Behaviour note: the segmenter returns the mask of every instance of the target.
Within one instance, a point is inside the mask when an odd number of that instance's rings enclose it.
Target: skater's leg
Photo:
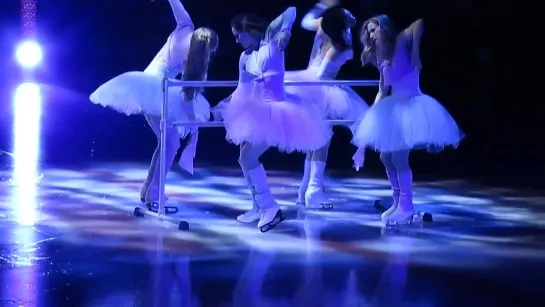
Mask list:
[[[305,195],[308,188],[310,178],[311,164],[313,153],[313,151],[309,152],[307,152],[306,155],[304,163],[304,172],[298,191],[298,197],[296,203],[297,204],[305,204]]]
[[[254,146],[248,143],[245,143],[240,146],[240,151],[239,162],[245,179],[251,192],[253,204],[251,210],[248,211],[238,216],[237,219],[239,222],[246,223],[252,223],[260,219],[260,212],[256,197],[257,191],[250,175],[249,170],[257,167],[261,165],[259,161],[259,157],[268,149],[267,145],[258,146]]]
[[[140,198],[142,202],[145,202],[145,196],[153,178],[153,176],[156,167],[159,160],[160,142],[158,144],[153,154],[148,171],[147,176],[140,190]],[[145,118],[148,124],[157,138],[160,140],[160,132],[155,125],[151,116],[149,115],[145,115]]]
[[[244,163],[243,162],[242,157],[243,147],[246,145],[244,144],[240,146],[240,151],[241,155],[239,158],[239,164],[241,168],[244,178],[250,190],[252,198],[252,209],[238,216],[237,219],[239,222],[246,223],[252,223],[260,219],[260,212],[259,207],[256,200],[256,192]]]
[[[380,158],[382,162],[385,167],[386,173],[391,185],[393,202],[391,206],[381,215],[382,220],[384,221],[386,217],[392,214],[398,207],[400,191],[398,178],[395,166],[393,160],[393,153],[386,153],[384,152],[380,154]]]
[[[166,166],[166,171],[164,175],[166,179],[166,174],[170,169],[179,146],[179,135],[178,131],[175,127],[171,126],[167,126],[166,137],[166,150],[165,154]],[[151,181],[150,186],[147,192],[145,197],[147,203],[158,202],[159,200],[160,169],[160,157],[159,155],[156,162],[157,162],[153,172],[153,177]],[[154,124],[156,129],[160,130],[160,118],[151,118]],[[158,142],[160,145],[160,134],[158,138]],[[160,149],[158,154],[160,155]]]
[[[392,153],[392,161],[396,171],[399,184],[400,192],[398,207],[392,214],[385,218],[385,222],[394,222],[402,224],[410,221],[414,213],[414,207],[412,199],[412,171],[409,162],[409,157],[410,151],[399,151]]]
[[[325,197],[323,192],[324,188],[324,184],[323,179],[325,170],[329,147],[329,143],[321,148],[313,152],[311,164],[311,168],[309,184],[307,191],[305,195],[305,203],[308,208],[320,208],[331,209],[331,202]]]
[[[279,215],[281,215],[280,208],[272,196],[270,190],[267,180],[267,176],[262,164],[259,161],[259,157],[268,149],[269,145],[257,145],[246,143],[242,148],[240,157],[241,165],[248,170],[248,175],[253,186],[256,194],[255,198],[260,210],[261,215],[258,224],[258,228],[262,228],[264,226],[269,226],[275,219]]]

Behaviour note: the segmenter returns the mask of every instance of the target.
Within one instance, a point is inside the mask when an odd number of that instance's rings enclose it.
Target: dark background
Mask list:
[[[512,62],[518,52],[512,36],[508,35],[511,3],[494,1],[380,0],[341,1],[361,21],[353,31],[356,42],[362,20],[379,13],[388,13],[401,29],[419,17],[425,19],[425,32],[422,44],[422,89],[439,100],[452,113],[467,136],[459,148],[439,154],[416,153],[412,155],[413,169],[422,176],[436,174],[449,177],[502,178],[523,186],[540,182],[539,175],[545,170],[541,161],[544,151],[539,130],[537,105],[530,101],[515,101],[511,92]],[[144,69],[165,41],[175,24],[168,2],[164,0],[104,0],[84,1],[62,0],[50,1],[38,0],[37,35],[45,50],[44,64],[35,76],[43,86],[46,97],[43,106],[42,143],[44,163],[59,164],[89,163],[107,161],[148,162],[155,147],[155,139],[142,116],[129,117],[90,103],[87,96],[101,84],[123,72]],[[220,35],[220,47],[209,71],[210,80],[237,80],[237,60],[242,49],[235,43],[229,27],[230,18],[238,12],[250,11],[272,19],[290,4],[298,7],[298,18],[286,58],[287,69],[304,69],[308,61],[313,34],[299,28],[300,19],[315,2],[310,0],[289,1],[285,0],[186,0],[185,5],[197,26],[211,26]],[[12,56],[14,46],[21,37],[20,1],[8,0],[0,4],[1,45],[0,150],[11,150],[11,98],[14,88],[23,77]],[[224,141],[224,129],[201,129],[197,164],[237,165],[238,148]],[[329,168],[350,170],[353,151],[348,132],[338,128],[330,151]],[[262,158],[268,169],[301,169],[302,154],[279,154],[272,150]],[[362,68],[355,60],[344,66],[339,77],[343,79],[376,79],[378,75],[374,68]],[[212,88],[205,94],[213,106],[230,93],[231,88]],[[377,154],[368,153],[367,165],[370,170],[382,170]],[[369,103],[373,101],[377,88],[356,88]]]

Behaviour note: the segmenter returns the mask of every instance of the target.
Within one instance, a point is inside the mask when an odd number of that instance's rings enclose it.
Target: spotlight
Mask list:
[[[38,43],[32,40],[28,40],[20,43],[17,47],[15,52],[15,56],[19,64],[24,68],[30,69],[34,68],[39,65],[42,60],[43,55],[42,50]]]

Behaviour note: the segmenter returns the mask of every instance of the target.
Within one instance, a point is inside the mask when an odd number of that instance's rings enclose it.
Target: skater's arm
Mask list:
[[[290,7],[274,20],[270,24],[266,31],[266,42],[268,43],[272,42],[284,48],[288,45],[289,39],[291,35],[291,30],[295,21],[296,17],[296,7]]]
[[[177,29],[182,28],[187,26],[194,27],[194,25],[190,16],[181,2],[181,0],[168,0],[171,6],[177,25]]]
[[[329,71],[331,71],[335,68],[332,66],[336,65],[335,60],[333,60],[340,56],[342,54],[333,48],[330,48],[324,57],[319,68],[317,72],[317,76],[319,79],[323,78],[325,74]]]
[[[388,88],[384,83],[384,76],[383,71],[382,73],[382,68],[378,68],[381,70],[380,72],[379,85],[379,91],[376,96],[374,102],[375,103],[379,102],[379,101],[387,96],[388,92]]]
[[[312,31],[318,31],[320,28],[320,26],[322,18],[321,18],[324,13],[329,7],[329,6],[321,2],[319,2],[308,12],[305,14],[301,22],[301,27],[307,30]]]
[[[421,65],[420,60],[420,44],[424,29],[424,23],[422,19],[419,19],[414,22],[406,29],[404,30],[403,34],[408,42],[410,42],[411,48],[411,66],[415,67],[415,68],[419,69]]]

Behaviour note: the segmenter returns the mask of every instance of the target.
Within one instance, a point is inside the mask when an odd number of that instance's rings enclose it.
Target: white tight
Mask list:
[[[409,164],[409,158],[410,150],[402,150],[404,151],[388,152],[384,152],[380,154],[380,158],[386,169],[390,170],[394,170],[398,173],[404,172],[411,171],[411,168]]]
[[[159,165],[160,159],[161,140],[160,133],[160,118],[147,115],[145,115],[146,120],[150,126],[157,138],[157,146],[153,154],[146,180],[144,184],[146,202],[158,201],[158,194],[160,179],[160,169]],[[176,127],[167,126],[166,141],[166,153],[165,157],[167,162],[167,173],[170,168],[174,160],[177,151],[179,147],[179,134]]]
[[[322,147],[318,149],[313,151],[307,152],[305,160],[308,161],[318,161],[326,163],[327,160],[330,143],[328,142],[327,144]]]
[[[262,154],[271,146],[264,144],[257,145],[246,142],[240,145],[240,150],[239,161],[242,168],[246,170],[252,170],[260,166],[260,162],[259,159]]]

